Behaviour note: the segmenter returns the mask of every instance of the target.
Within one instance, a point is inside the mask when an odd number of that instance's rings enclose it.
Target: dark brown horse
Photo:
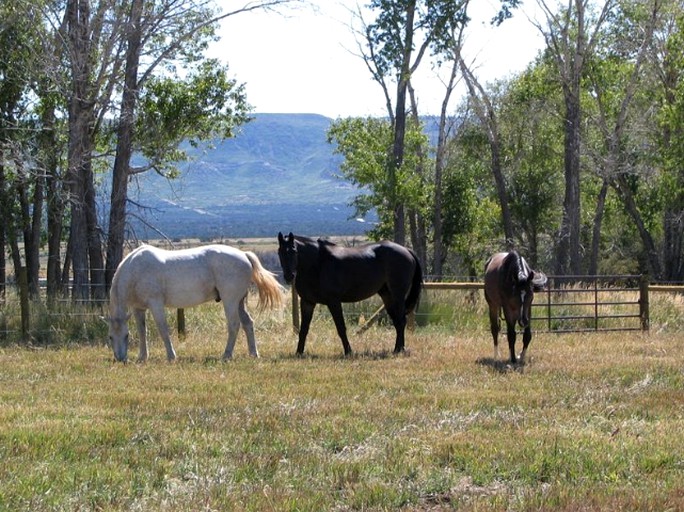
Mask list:
[[[396,332],[395,353],[403,352],[405,343],[405,328],[408,314],[417,306],[421,290],[422,272],[418,259],[411,250],[392,242],[386,241],[350,248],[339,246],[328,241],[278,233],[279,246],[278,253],[286,283],[293,283],[300,298],[301,322],[297,352],[300,356],[304,351],[306,339],[316,304],[325,304],[331,313],[346,356],[352,353],[347,336],[341,303],[361,301],[378,293],[382,299],[386,310],[394,325]]]
[[[485,292],[485,297],[489,306],[489,315],[491,331],[494,343],[495,359],[499,357],[498,346],[498,336],[500,329],[500,315],[502,308],[507,326],[507,335],[511,362],[516,363],[515,347],[516,335],[516,322],[524,329],[523,336],[523,349],[520,355],[520,362],[524,363],[526,352],[532,337],[530,324],[531,306],[535,291],[540,291],[546,284],[547,278],[544,273],[532,270],[524,259],[515,251],[494,254],[486,263],[484,280]]]

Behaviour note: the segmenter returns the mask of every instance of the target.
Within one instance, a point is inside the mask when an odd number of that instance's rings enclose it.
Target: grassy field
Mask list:
[[[407,355],[392,356],[393,331],[378,325],[360,336],[350,329],[355,356],[345,359],[328,314],[320,314],[313,323],[305,358],[294,357],[296,341],[287,313],[254,315],[261,359],[250,359],[241,333],[233,362],[220,361],[226,338],[220,306],[213,304],[187,311],[188,337],[175,343],[179,359],[175,364],[166,363],[162,343],[154,336],[148,364],[113,364],[111,350],[99,341],[88,345],[64,343],[42,348],[4,345],[0,351],[0,510],[161,510],[168,511],[209,510],[297,511],[342,510],[684,510],[684,333],[654,330],[648,335],[625,333],[570,335],[536,334],[529,351],[530,363],[517,369],[492,359],[492,344],[486,327],[464,329],[441,325],[418,329],[407,336]]]

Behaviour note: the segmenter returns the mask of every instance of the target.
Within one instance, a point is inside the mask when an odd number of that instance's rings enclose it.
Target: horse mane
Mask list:
[[[515,250],[511,250],[506,257],[503,263],[503,267],[504,275],[512,281],[516,283],[522,280],[528,280],[532,272],[523,257]]]
[[[326,239],[318,238],[317,242],[318,242],[319,245],[326,246],[334,246],[338,245],[331,241]]]
[[[534,270],[529,266],[524,258],[516,251],[511,250],[502,265],[504,274],[507,278],[511,276],[511,273],[516,283],[521,281],[521,276],[524,275],[524,280],[529,280],[534,290],[539,291],[543,290],[548,280],[547,276],[542,272]]]
[[[314,239],[306,236],[300,235],[295,235],[293,234],[294,239],[299,242],[307,244],[314,244],[317,242]]]

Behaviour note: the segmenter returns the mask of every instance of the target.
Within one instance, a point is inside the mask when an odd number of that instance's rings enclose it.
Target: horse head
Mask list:
[[[129,340],[128,321],[130,317],[130,314],[122,318],[108,318],[107,320],[109,327],[109,341],[116,360],[122,362],[126,362],[127,360],[128,344]]]
[[[278,238],[279,245],[278,250],[278,255],[283,272],[285,281],[289,284],[293,282],[296,276],[298,261],[298,255],[296,242],[294,234],[291,231],[286,237],[279,231]]]

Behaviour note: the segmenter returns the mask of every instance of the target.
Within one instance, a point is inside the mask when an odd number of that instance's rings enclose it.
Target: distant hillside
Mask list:
[[[331,122],[329,118],[311,114],[257,114],[254,120],[244,126],[236,138],[218,143],[214,149],[193,151],[194,160],[183,168],[181,177],[171,182],[151,172],[140,177],[139,187],[131,186],[133,200],[152,209],[144,211],[146,222],[173,238],[217,238],[274,236],[279,231],[294,231],[302,234],[357,235],[365,233],[369,224],[350,218],[354,212],[348,205],[359,190],[336,176],[339,171],[340,158],[333,154],[333,148],[326,140],[326,132]],[[134,225],[139,237],[157,237],[153,231],[137,221]]]

